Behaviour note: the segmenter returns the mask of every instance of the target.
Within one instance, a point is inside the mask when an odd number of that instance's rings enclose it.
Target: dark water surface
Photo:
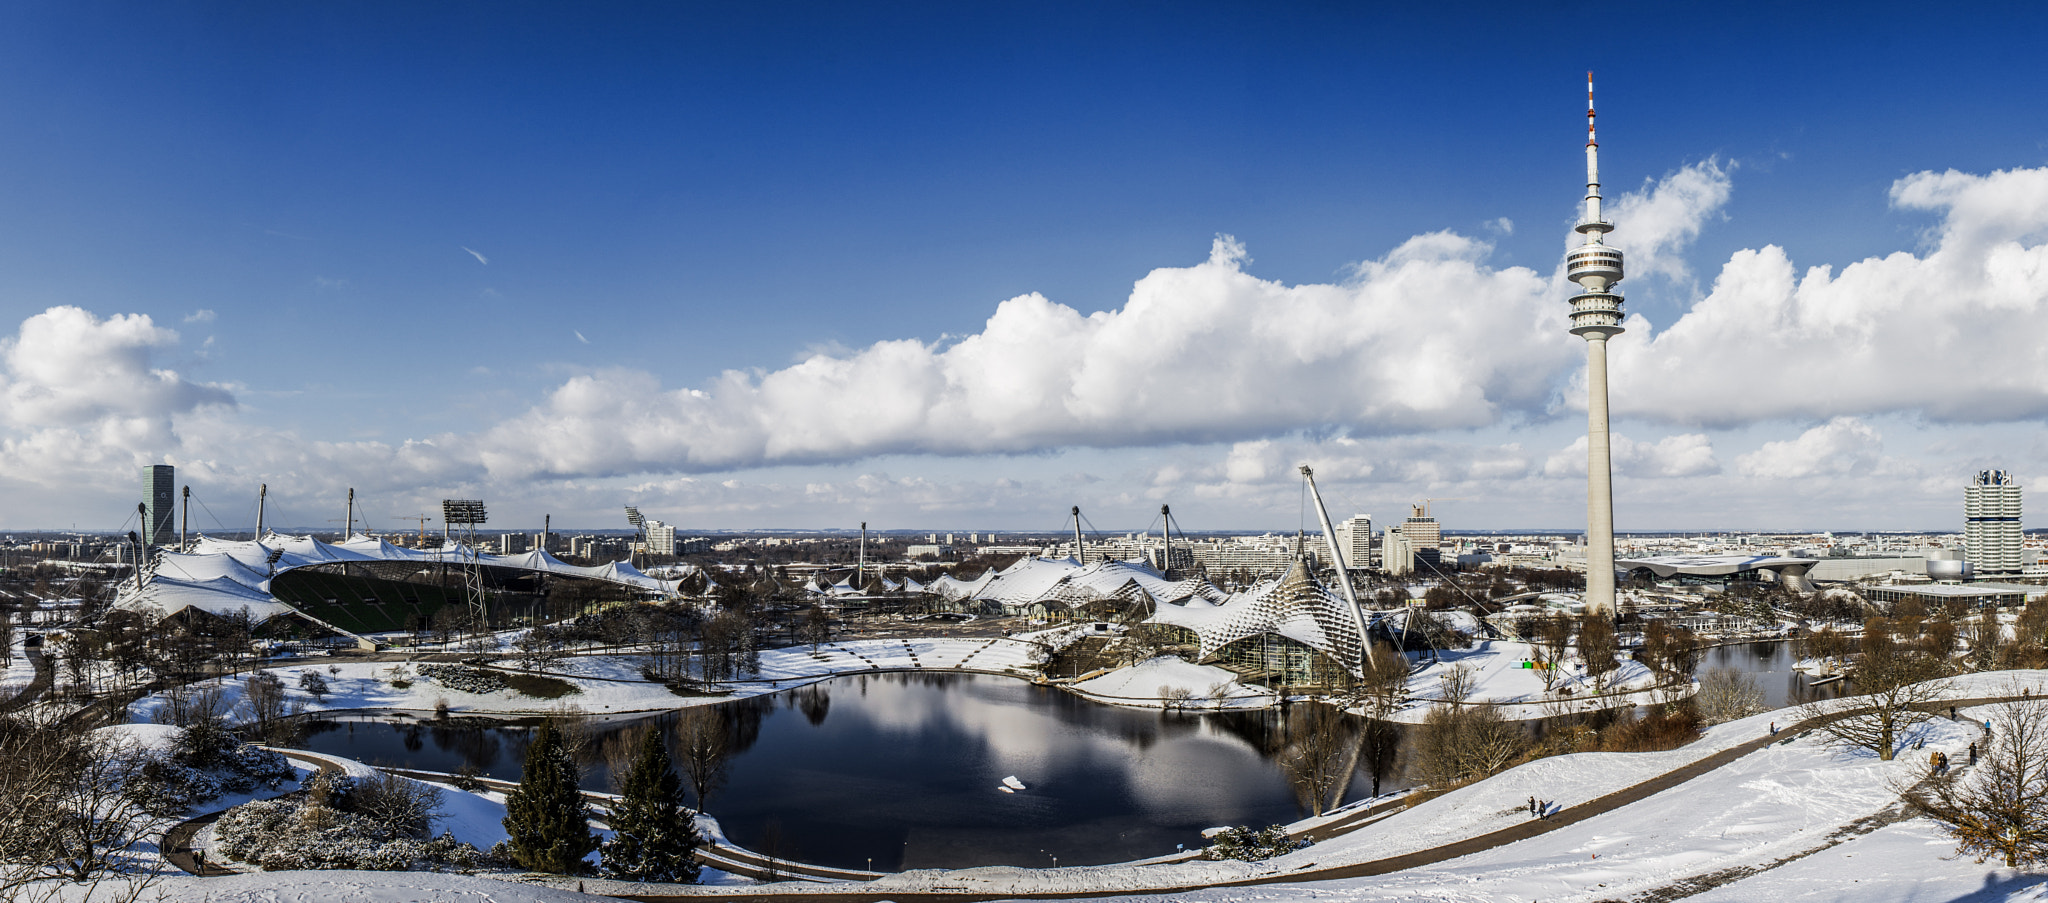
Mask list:
[[[721,704],[733,754],[727,784],[710,795],[709,808],[736,842],[757,850],[774,845],[778,856],[840,867],[884,869],[993,865],[1102,864],[1171,853],[1177,844],[1199,845],[1201,829],[1219,825],[1287,823],[1306,814],[1270,754],[1282,744],[1288,711],[1194,714],[1111,707],[1012,678],[910,673],[843,677],[783,693]],[[449,772],[467,762],[496,777],[518,780],[530,725],[450,727],[380,718],[316,722],[305,747],[370,762]],[[583,784],[590,789],[610,790],[603,761],[592,761]],[[1355,774],[1346,801],[1371,793],[1370,774]],[[1014,794],[996,789],[1011,774],[1029,788]],[[598,741],[629,726],[616,722],[598,726]],[[633,722],[669,727],[672,714]]]
[[[1271,756],[1284,745],[1289,710],[1187,715],[1111,707],[1021,680],[987,675],[898,673],[842,677],[782,693],[718,704],[733,752],[726,784],[712,792],[708,807],[736,843],[782,857],[841,867],[885,869],[1003,865],[1102,864],[1160,855],[1201,843],[1200,830],[1220,825],[1285,823],[1307,815]],[[532,722],[438,724],[397,717],[367,716],[314,722],[305,747],[369,762],[445,772],[470,763],[493,777],[518,780]],[[1809,690],[1807,676],[1793,670],[1790,643],[1772,642],[1717,648],[1706,654],[1702,668],[1731,667],[1757,677],[1773,709],[1835,692],[1840,684]],[[648,725],[668,730],[675,714],[598,723],[583,785],[610,791],[606,766],[595,750],[619,732]],[[1371,775],[1361,762],[1341,798],[1349,802],[1371,794]],[[1016,775],[1029,789],[1005,794],[996,788],[1007,775]],[[1382,792],[1409,786],[1397,768],[1383,780]]]
[[[1792,643],[1785,640],[1724,646],[1709,650],[1702,660],[1699,673],[1715,668],[1728,667],[1747,674],[1757,681],[1765,695],[1765,706],[1770,709],[1799,705],[1817,699],[1832,698],[1849,692],[1848,681],[1837,681],[1815,688],[1806,673],[1791,670],[1795,660]]]

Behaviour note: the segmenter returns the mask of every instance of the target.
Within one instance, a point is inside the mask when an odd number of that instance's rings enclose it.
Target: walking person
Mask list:
[[[1976,742],[1972,742],[1969,746],[1968,751],[1968,764],[1973,766],[1977,763],[1978,749]]]
[[[1537,814],[1537,801],[1533,795],[1528,798],[1528,810],[1531,817],[1535,817]]]

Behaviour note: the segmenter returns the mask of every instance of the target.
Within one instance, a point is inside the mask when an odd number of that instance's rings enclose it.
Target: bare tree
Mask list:
[[[1934,717],[1933,708],[1947,691],[1946,681],[1938,679],[1944,670],[1941,662],[1927,654],[1884,641],[1873,643],[1867,629],[1863,654],[1854,672],[1854,688],[1865,695],[1842,701],[1809,703],[1801,709],[1802,718],[1819,718],[1818,730],[1836,746],[1869,750],[1884,760],[1892,760],[1907,730]]]
[[[1375,641],[1375,648],[1362,678],[1354,687],[1352,704],[1360,707],[1368,718],[1384,720],[1389,717],[1405,698],[1409,673],[1408,662],[1405,656],[1385,641]]]
[[[708,793],[723,783],[727,764],[727,729],[723,715],[711,706],[698,706],[682,710],[675,728],[674,757],[695,792],[698,812],[703,812]]]
[[[1597,685],[1604,685],[1608,675],[1616,669],[1616,658],[1619,648],[1612,621],[1606,614],[1589,612],[1582,618],[1578,631],[1578,650],[1587,672]]]
[[[1163,684],[1158,689],[1159,696],[1165,709],[1174,710],[1187,707],[1194,696],[1193,690],[1185,686]]]
[[[1712,725],[1764,712],[1764,692],[1755,678],[1730,668],[1714,668],[1700,676],[1700,688],[1695,698],[1695,704],[1701,716]]]
[[[532,628],[515,641],[514,647],[522,667],[536,671],[545,671],[551,669],[567,657],[566,645],[560,631],[545,625]]]
[[[2048,862],[2048,699],[2032,697],[1995,705],[1990,714],[1991,738],[1986,741],[1982,763],[1959,774],[1933,775],[1904,794],[1913,808],[1941,825],[1956,842],[1958,855],[1973,855],[1979,863],[1996,856],[2011,868]],[[2005,695],[2018,696],[2020,687],[2007,687]]]
[[[1542,619],[1535,632],[1535,641],[1532,646],[1546,691],[1554,687],[1560,673],[1560,669],[1572,644],[1574,633],[1572,621],[1559,615],[1552,615]]]
[[[1479,705],[1461,707],[1435,706],[1416,729],[1413,767],[1422,781],[1434,788],[1447,789],[1494,774],[1514,761],[1527,746],[1526,736],[1519,725],[1505,720],[1496,706]]]
[[[132,743],[91,734],[62,723],[54,712],[34,709],[0,718],[0,798],[8,802],[0,808],[0,899],[17,899],[38,882],[53,878],[96,886],[119,870],[119,858],[163,827],[163,820],[151,816],[140,800],[124,792],[124,785],[142,766],[145,757]],[[134,899],[148,881],[126,880],[124,897]]]
[[[798,629],[798,638],[812,647],[812,652],[816,653],[820,646],[831,641],[832,633],[830,615],[820,606],[812,605],[806,613],[805,617]]]
[[[1290,715],[1288,727],[1289,741],[1278,760],[1301,802],[1316,815],[1321,815],[1347,782],[1352,769],[1352,751],[1357,747],[1340,709],[1319,703],[1306,703],[1297,707]]]
[[[1476,676],[1472,668],[1464,665],[1458,665],[1444,670],[1438,677],[1441,702],[1453,709],[1461,708],[1470,697],[1475,688]]]

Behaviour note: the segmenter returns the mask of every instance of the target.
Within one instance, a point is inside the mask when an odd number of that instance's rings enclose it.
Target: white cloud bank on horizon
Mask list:
[[[0,341],[0,466],[16,481],[127,486],[132,474],[108,468],[171,459],[197,476],[296,481],[310,494],[343,484],[396,493],[644,477],[701,494],[713,483],[686,476],[792,464],[848,462],[890,455],[1028,454],[1063,448],[1208,447],[1217,459],[1154,467],[1148,495],[1185,487],[1221,498],[1266,492],[1304,459],[1328,468],[1329,479],[1429,484],[1567,482],[1584,473],[1584,442],[1551,453],[1458,438],[1462,431],[1545,423],[1583,401],[1580,342],[1564,332],[1561,276],[1487,265],[1488,244],[1451,232],[1420,234],[1336,284],[1287,285],[1249,275],[1245,248],[1219,236],[1205,262],[1146,274],[1120,309],[1085,314],[1032,293],[1000,303],[982,331],[955,341],[886,340],[860,350],[817,353],[785,369],[731,372],[701,388],[668,389],[647,372],[612,369],[573,377],[536,406],[485,431],[392,443],[297,436],[250,422],[227,385],[194,382],[156,363],[179,339],[141,314],[106,318],[60,306],[24,320],[17,336]],[[1897,181],[1893,204],[1942,215],[1926,249],[1795,274],[1780,248],[1738,252],[1722,266],[1711,290],[1666,330],[1640,323],[1613,346],[1616,415],[1711,429],[1778,421],[1811,430],[1722,464],[1702,431],[1616,443],[1616,471],[1625,478],[1803,479],[1852,472],[1907,473],[1857,449],[1874,441],[1861,417],[1890,414],[1998,423],[2048,412],[2048,353],[2030,339],[2048,326],[2048,168],[1977,175],[1923,172]],[[1711,160],[1686,167],[1612,204],[1634,280],[1654,275],[1683,286],[1692,278],[1681,253],[1731,197],[1729,168]],[[930,483],[922,504],[937,509],[979,492],[1010,493],[1001,481],[976,488]],[[725,505],[743,505],[751,493],[716,493]],[[854,481],[821,493],[848,499]]]

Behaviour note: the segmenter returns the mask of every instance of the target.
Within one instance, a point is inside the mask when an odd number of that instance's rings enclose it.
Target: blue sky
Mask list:
[[[501,519],[609,526],[627,501],[694,528],[834,525],[1047,529],[1075,502],[1099,525],[1141,527],[1165,500],[1194,528],[1293,528],[1301,512],[1281,458],[1323,462],[1342,506],[1392,518],[1413,497],[1470,497],[1439,510],[1451,527],[1581,526],[1583,482],[1560,456],[1583,430],[1555,271],[1579,197],[1581,73],[1597,69],[1607,194],[1640,193],[1642,260],[1625,284],[1642,344],[1690,314],[1702,325],[1658,358],[1692,363],[1616,386],[1618,431],[1643,447],[1617,478],[1618,528],[1949,528],[1968,472],[2003,465],[2030,479],[2047,445],[2034,363],[1899,327],[1830,362],[1847,333],[1929,298],[1925,276],[1878,265],[1901,253],[1949,274],[1938,235],[1993,230],[1992,243],[1948,248],[1988,281],[1945,322],[2018,332],[2048,324],[2048,296],[1998,282],[2001,242],[2030,260],[2044,239],[2028,194],[2048,153],[2039,107],[2041,10],[2025,5],[1698,6],[1247,4],[47,4],[0,10],[0,374],[0,526],[115,525],[136,494],[135,464],[170,459],[230,525],[266,480],[290,522],[320,523],[351,484],[386,518],[456,493],[493,499]],[[1004,369],[1086,343],[1065,388],[1074,416],[941,418],[902,389],[998,366],[943,352],[978,334],[1014,345]],[[1809,296],[1783,349],[1721,360],[1730,310],[1768,310],[1770,298],[1715,285],[1775,245],[1796,274],[1876,260],[1843,297],[1898,296],[1845,314]],[[1356,342],[1262,369],[1288,338],[1219,342],[1272,309],[1268,289],[1312,296],[1324,285],[1360,298]],[[1032,294],[1077,314],[1131,312],[1106,334],[1046,332],[1058,309],[1007,333],[989,322],[1001,303]],[[1404,371],[1479,375],[1421,406],[1384,411],[1372,400],[1444,386],[1375,373],[1369,359],[1404,360]],[[808,359],[850,372],[781,393],[716,389],[727,370],[765,380]],[[79,387],[67,368],[150,375],[151,392]],[[1188,321],[1183,353],[1130,351]],[[906,341],[910,361],[858,366],[875,344]],[[1172,307],[1213,289],[1227,310],[1184,316]],[[1904,192],[1907,179],[1952,171],[1970,184]],[[1060,396],[1008,383],[973,401]],[[1555,321],[1477,326],[1548,308]],[[1213,406],[1187,383],[1246,395]]]

